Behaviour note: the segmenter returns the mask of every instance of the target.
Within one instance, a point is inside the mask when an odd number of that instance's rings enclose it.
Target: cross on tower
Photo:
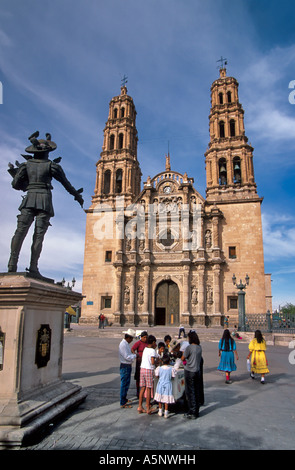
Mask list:
[[[227,65],[227,59],[222,57],[221,55],[221,59],[217,60],[217,62],[221,62],[221,64],[220,68],[224,69],[223,68]]]
[[[121,80],[123,88],[124,87],[128,81],[126,76],[125,73],[122,79]]]

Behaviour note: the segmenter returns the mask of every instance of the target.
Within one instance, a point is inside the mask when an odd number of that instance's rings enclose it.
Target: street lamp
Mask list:
[[[72,290],[74,288],[76,281],[75,277],[73,277],[72,281],[72,285],[71,287],[69,281],[67,285],[67,287],[66,288],[70,290]],[[65,284],[66,282],[64,277],[61,282],[57,283],[58,284],[62,286],[63,287],[65,287]]]
[[[238,307],[239,323],[238,330],[242,331],[246,331],[245,316],[245,297],[246,293],[244,290],[249,285],[249,281],[250,279],[249,277],[247,273],[245,277],[245,282],[244,284],[240,278],[240,284],[237,284],[237,282],[235,274],[233,274],[232,280],[234,285],[237,287],[238,291]]]
[[[72,286],[69,285],[69,281],[68,284],[67,288],[71,290],[74,288],[76,282],[75,277],[73,277],[72,282]]]

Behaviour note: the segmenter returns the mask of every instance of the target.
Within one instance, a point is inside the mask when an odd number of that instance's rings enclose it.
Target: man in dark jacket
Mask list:
[[[188,412],[184,416],[189,419],[196,419],[199,415],[199,411],[200,401],[204,399],[200,395],[201,388],[200,385],[202,379],[201,374],[202,352],[202,347],[201,349],[199,338],[196,332],[190,331],[188,335],[189,341],[189,346],[187,346],[182,356],[182,360],[186,362],[184,366],[185,378],[185,391],[188,407]]]

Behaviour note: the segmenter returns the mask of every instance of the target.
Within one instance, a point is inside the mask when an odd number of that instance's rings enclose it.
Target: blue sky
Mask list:
[[[127,92],[133,97],[137,111],[138,157],[143,175],[141,182],[163,170],[169,141],[172,169],[194,177],[196,189],[205,197],[205,173],[204,156],[209,140],[210,86],[218,76],[217,61],[222,56],[228,59],[227,73],[238,79],[240,101],[245,111],[245,130],[254,151],[255,176],[259,195],[264,198],[262,208],[264,239],[265,271],[272,273],[273,307],[295,301],[295,189],[295,106],[289,102],[289,82],[295,79],[295,13],[292,1],[234,0],[0,0],[0,79],[3,90],[3,102],[0,106],[0,190],[3,203],[1,210],[0,271],[6,271],[11,237],[14,233],[21,193],[10,188],[11,177],[7,172],[8,162],[23,161],[20,155],[28,144],[27,137],[37,129],[42,136],[49,131],[58,147],[53,157],[62,156],[61,164],[74,187],[84,187],[84,208],[89,208],[95,184],[95,165],[100,155],[110,99],[120,93],[121,80],[124,74],[128,75]],[[55,213],[46,237],[39,265],[41,273],[56,280],[77,278],[77,290],[81,290],[82,280],[86,214],[58,182],[54,182],[53,196]],[[24,270],[29,264],[31,231],[24,244],[19,263],[19,270]]]

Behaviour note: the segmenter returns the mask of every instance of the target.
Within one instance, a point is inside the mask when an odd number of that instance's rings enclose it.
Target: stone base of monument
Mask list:
[[[80,387],[62,379],[63,338],[64,330],[64,312],[68,306],[77,304],[82,299],[82,295],[49,281],[31,277],[28,273],[0,274],[0,448],[18,448],[47,426],[80,404],[87,396],[86,392]]]

